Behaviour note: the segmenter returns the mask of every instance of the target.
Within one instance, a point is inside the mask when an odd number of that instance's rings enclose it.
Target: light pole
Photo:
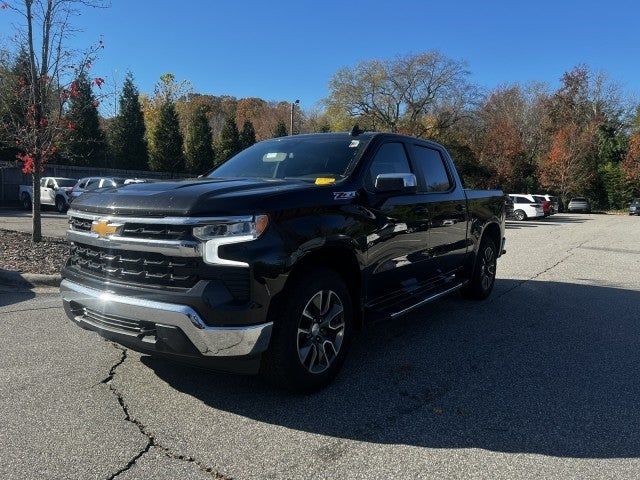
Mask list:
[[[300,103],[300,99],[296,99],[295,102],[291,102],[290,121],[290,135],[294,135],[294,130],[293,132],[294,124],[294,114],[295,106]]]

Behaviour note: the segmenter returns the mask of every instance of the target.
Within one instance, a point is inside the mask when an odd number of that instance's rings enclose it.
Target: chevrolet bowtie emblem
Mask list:
[[[101,237],[107,237],[119,233],[120,227],[123,225],[119,224],[109,223],[109,221],[100,219],[92,222],[91,228],[91,232],[98,234]]]

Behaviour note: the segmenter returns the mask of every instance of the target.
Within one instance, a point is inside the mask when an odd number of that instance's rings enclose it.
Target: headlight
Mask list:
[[[218,252],[219,246],[250,241],[257,239],[267,228],[269,220],[267,215],[258,215],[251,217],[232,217],[221,219],[211,224],[198,226],[193,228],[193,235],[204,242],[202,250],[203,258],[206,263],[220,265],[248,266],[248,263],[220,258]]]

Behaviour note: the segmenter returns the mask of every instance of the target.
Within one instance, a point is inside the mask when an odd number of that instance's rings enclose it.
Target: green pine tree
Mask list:
[[[139,93],[133,82],[133,77],[130,71],[126,76],[119,102],[119,112],[113,123],[109,136],[111,151],[114,158],[114,166],[121,168],[140,170],[147,170],[149,161],[147,143],[145,139],[145,123],[139,100]]]
[[[283,121],[279,121],[273,133],[273,138],[282,137],[287,136],[288,134],[287,128],[284,122]]]
[[[160,107],[158,121],[153,133],[153,143],[154,147],[151,153],[149,164],[152,170],[176,173],[184,172],[185,166],[185,161],[183,153],[183,141],[179,125],[179,121],[175,105],[171,99],[166,99]]]
[[[72,165],[87,165],[96,166],[105,164],[106,146],[105,138],[99,124],[98,103],[92,91],[90,82],[86,75],[82,74],[72,84],[69,110],[65,116],[68,130],[63,145],[63,151]]]
[[[236,123],[234,119],[229,116],[225,121],[220,134],[219,147],[219,161],[224,162],[241,151],[240,138]]]
[[[256,136],[254,127],[251,121],[247,120],[243,123],[243,127],[240,133],[240,143],[241,149],[245,149],[251,146],[256,143]]]
[[[204,108],[199,108],[196,112],[187,128],[187,134],[185,140],[185,146],[186,168],[188,172],[196,174],[201,174],[212,168],[215,164],[214,151],[212,145],[212,132]]]

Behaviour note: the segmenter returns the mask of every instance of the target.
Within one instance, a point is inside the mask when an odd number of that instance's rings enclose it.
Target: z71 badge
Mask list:
[[[356,197],[356,192],[354,191],[350,191],[346,192],[334,192],[334,200],[343,200],[352,199]]]

